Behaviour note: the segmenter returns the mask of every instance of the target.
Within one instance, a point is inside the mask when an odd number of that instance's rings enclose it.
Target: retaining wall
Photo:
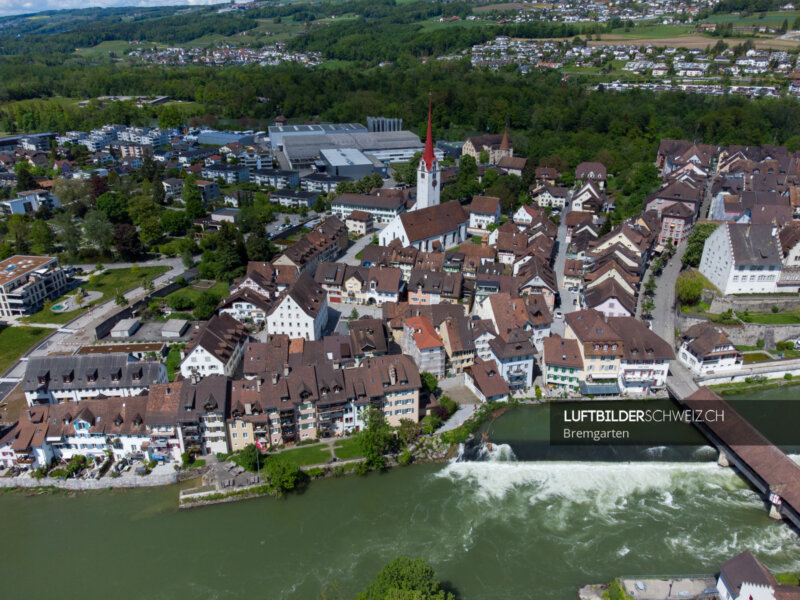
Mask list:
[[[739,325],[728,325],[711,323],[716,327],[724,331],[734,345],[756,346],[758,339],[763,339],[765,349],[774,350],[778,342],[800,337],[800,325],[767,325],[751,323],[746,323]],[[695,317],[683,314],[678,314],[678,327],[681,332],[686,331],[689,327],[707,320],[700,317]]]
[[[7,488],[20,487],[24,488],[47,487],[53,487],[61,489],[80,491],[98,490],[114,488],[155,487],[174,484],[178,482],[178,472],[157,474],[153,473],[145,476],[140,476],[113,478],[106,476],[99,480],[68,479],[64,480],[47,477],[37,480],[27,475],[4,478],[0,478],[0,488]]]
[[[800,305],[797,295],[787,296],[753,295],[755,296],[714,296],[709,309],[710,313],[718,314],[730,309],[738,312],[742,312],[746,309],[755,312],[770,312],[773,306],[778,306],[784,310],[796,308]]]

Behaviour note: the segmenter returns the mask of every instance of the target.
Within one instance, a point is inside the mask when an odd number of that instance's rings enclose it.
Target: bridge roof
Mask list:
[[[719,422],[707,422],[706,426],[739,456],[769,487],[770,491],[776,493],[796,510],[800,512],[800,467],[773,444],[750,423],[731,407],[729,403],[707,388],[702,387],[683,401],[691,409],[723,411],[724,419]]]

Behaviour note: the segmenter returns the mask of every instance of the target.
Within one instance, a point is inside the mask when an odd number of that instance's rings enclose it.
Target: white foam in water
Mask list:
[[[652,491],[662,494],[666,490],[682,489],[704,494],[715,487],[726,489],[745,489],[746,484],[730,469],[722,469],[714,463],[665,463],[657,462],[623,463],[537,462],[506,462],[499,460],[474,462],[452,462],[437,474],[455,481],[463,481],[475,486],[477,498],[493,501],[503,499],[511,490],[522,489],[529,494],[531,503],[547,503],[558,500],[574,503],[589,503],[607,512],[621,506],[635,494],[642,494]],[[502,456],[505,450],[499,448],[496,455]]]

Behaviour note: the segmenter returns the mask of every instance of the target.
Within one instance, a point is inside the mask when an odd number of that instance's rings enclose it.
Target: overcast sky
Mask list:
[[[0,16],[4,16],[25,13],[30,13],[48,10],[99,7],[112,7],[127,6],[150,7],[170,5],[206,5],[220,3],[221,0],[0,0]]]

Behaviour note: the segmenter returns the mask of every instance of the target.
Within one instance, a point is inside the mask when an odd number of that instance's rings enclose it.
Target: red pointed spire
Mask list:
[[[429,112],[427,130],[427,135],[424,153],[422,158],[425,163],[427,171],[431,171],[435,157],[433,147],[432,125],[431,114],[431,99],[429,95]]]

